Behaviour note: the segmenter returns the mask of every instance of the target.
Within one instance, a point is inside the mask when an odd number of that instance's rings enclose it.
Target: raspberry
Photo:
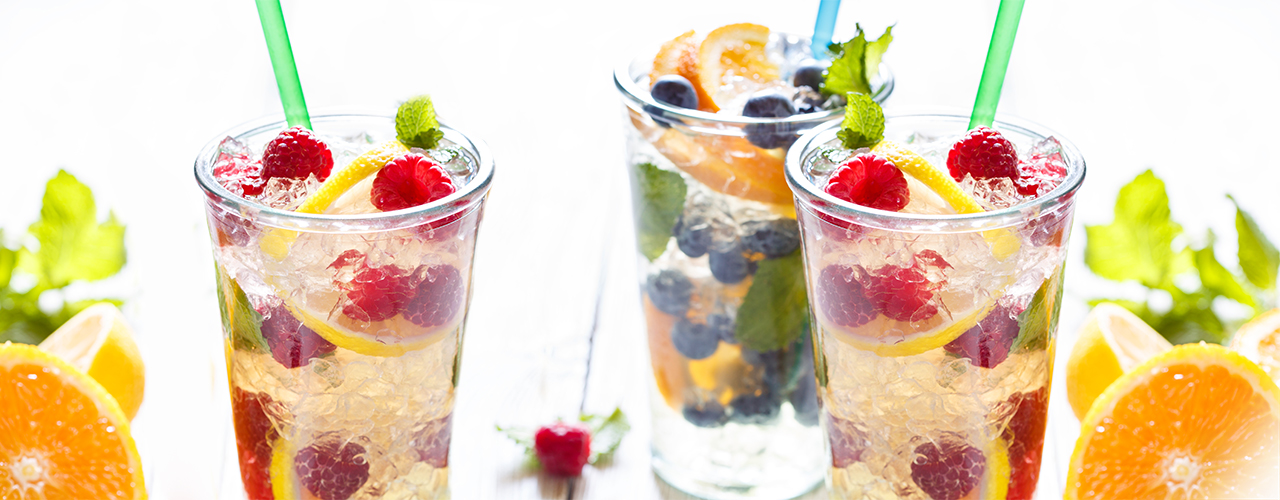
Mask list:
[[[910,195],[906,179],[903,172],[886,159],[875,154],[865,153],[857,156],[843,165],[835,169],[824,188],[825,192],[845,201],[872,208],[897,212],[901,210],[909,203]]]
[[[923,267],[919,264],[909,267],[886,265],[873,272],[873,277],[867,285],[867,291],[877,311],[894,320],[903,322],[912,321],[921,321],[932,317],[938,313],[937,306],[931,303],[935,289],[939,286],[929,280]]]
[[[957,181],[963,180],[966,174],[978,179],[1004,177],[1017,180],[1019,178],[1017,153],[1012,143],[997,131],[986,127],[979,127],[972,130],[963,138],[955,143],[948,154],[947,165],[951,176]]]
[[[246,155],[220,151],[212,171],[216,180],[233,193],[245,197],[257,196],[261,194],[266,184],[266,180],[263,176],[263,166]]]
[[[348,287],[347,302],[343,309],[343,314],[353,319],[366,322],[375,322],[387,320],[402,312],[407,302],[412,298],[413,292],[412,278],[406,270],[394,265],[378,267],[369,267],[365,261],[356,272],[352,281],[344,286]]]
[[[270,444],[278,435],[265,409],[273,402],[268,395],[243,390],[239,387],[232,387],[233,418],[242,479],[249,500],[274,500],[269,471],[272,452]]]
[[[915,451],[916,455],[911,464],[911,476],[916,485],[927,495],[934,500],[957,500],[965,496],[978,485],[985,471],[985,457],[982,451],[967,444],[957,436],[945,435],[936,442],[928,442],[917,447]]]
[[[219,247],[232,246],[242,247],[248,244],[253,234],[258,230],[252,222],[236,213],[218,209],[216,213],[210,214],[210,224],[215,229]]]
[[[1048,391],[1045,386],[1034,391],[1015,393],[1007,402],[1015,407],[1015,411],[1003,436],[1004,440],[1009,443],[1009,456],[1011,467],[1011,477],[1007,500],[1028,500],[1032,499],[1039,475],[1043,444],[1047,420]]]
[[[310,175],[315,175],[318,180],[323,181],[329,176],[334,162],[329,148],[310,131],[301,127],[294,127],[282,132],[269,142],[264,151],[262,161],[264,178],[288,178],[305,179]]]
[[[833,468],[844,468],[862,460],[867,444],[866,436],[849,421],[828,415],[828,430],[829,444],[831,451]]]
[[[1007,357],[1014,341],[1020,332],[1020,326],[1017,319],[1018,312],[1002,304],[998,304],[980,322],[943,347],[947,352],[967,358],[974,367],[993,368],[1003,362]]]
[[[863,282],[866,278],[866,271],[860,266],[829,265],[820,272],[817,287],[819,304],[826,317],[840,326],[857,327],[869,322],[878,315]]]
[[[589,457],[591,436],[588,429],[581,425],[559,422],[548,426],[543,426],[536,431],[535,438],[535,453],[545,470],[550,474],[562,476],[579,476]]]
[[[415,435],[414,439],[410,444],[411,449],[417,452],[420,461],[428,464],[436,468],[443,468],[448,466],[448,455],[451,438],[451,414],[428,422],[424,428]]]
[[[364,447],[352,442],[342,443],[331,435],[325,435],[317,442],[298,451],[295,456],[294,468],[301,484],[313,495],[323,500],[346,500],[356,493],[368,480],[370,467],[365,455],[366,451]]]
[[[313,331],[298,320],[284,306],[276,306],[269,310],[261,325],[261,332],[269,347],[275,360],[287,368],[295,368],[308,365],[311,359],[336,351],[336,346]]]
[[[1046,194],[1058,185],[1067,174],[1067,169],[1064,161],[1060,153],[1054,152],[1049,154],[1035,154],[1018,165],[1018,175],[1014,180],[1015,186],[1019,194],[1030,197],[1037,197]]]
[[[464,282],[459,270],[451,265],[446,264],[427,267],[422,280],[418,285],[416,291],[405,307],[405,317],[414,324],[424,327],[445,325],[454,316],[461,306],[464,298]]]
[[[421,154],[410,153],[393,160],[378,172],[372,186],[371,195],[372,204],[379,210],[386,212],[418,206],[443,198],[455,192],[456,188],[445,170]]]

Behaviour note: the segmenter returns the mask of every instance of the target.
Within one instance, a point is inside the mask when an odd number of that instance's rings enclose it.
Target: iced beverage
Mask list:
[[[314,132],[277,122],[256,124],[234,129],[205,148],[196,160],[196,175],[203,190],[214,253],[236,439],[245,494],[249,500],[313,498],[327,499],[448,499],[448,458],[451,422],[468,303],[477,230],[494,165],[484,145],[448,127],[436,126],[408,139],[391,116],[331,115],[314,117]]]
[[[816,372],[829,465],[827,481],[834,499],[889,499],[1032,498],[1040,470],[1065,257],[1076,192],[1084,176],[1084,162],[1076,148],[1038,126],[999,122],[993,127],[967,131],[968,117],[940,115],[881,116],[882,136],[835,122],[812,130],[789,151],[786,176],[796,195],[814,330]]]

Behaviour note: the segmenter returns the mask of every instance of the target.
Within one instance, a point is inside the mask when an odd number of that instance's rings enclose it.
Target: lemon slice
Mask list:
[[[1113,303],[1101,303],[1091,311],[1080,330],[1078,338],[1073,346],[1066,368],[1067,395],[1077,419],[1082,419],[1100,394],[1112,383],[1129,370],[1155,356],[1173,348],[1167,340],[1127,309]]]
[[[872,149],[873,153],[883,156],[905,173],[922,182],[949,204],[958,213],[964,214],[985,212],[984,208],[954,181],[949,174],[934,166],[929,161],[902,145],[888,139],[879,141]],[[1017,252],[1022,247],[1018,236],[1008,229],[983,231],[983,236],[991,248],[993,254],[997,259],[1002,260]]]
[[[392,357],[427,347],[441,340],[457,328],[462,316],[460,309],[449,322],[443,325],[429,328],[412,323],[399,314],[387,320],[369,323],[352,319],[344,315],[339,308],[337,314],[318,313],[316,308],[302,306],[295,302],[286,302],[287,307],[293,315],[309,328],[336,346],[364,355],[386,357]]]
[[[779,71],[776,65],[769,61],[765,48],[769,41],[770,32],[767,27],[748,23],[741,23],[724,26],[712,31],[702,42],[698,52],[699,69],[697,82],[703,92],[711,97],[717,107],[722,107],[736,96],[746,92],[751,92],[779,79]]]
[[[872,352],[883,357],[897,357],[915,355],[945,346],[981,321],[991,310],[1001,295],[997,293],[952,315],[950,320],[941,311],[931,318],[916,322],[902,322],[880,315],[868,323],[852,328],[827,323],[823,325],[839,334],[835,337],[859,349]],[[964,300],[944,290],[938,293],[942,303],[952,306]],[[996,290],[1004,290],[1003,285]]]
[[[1280,309],[1273,309],[1253,319],[1241,327],[1233,337],[1230,344],[1231,348],[1260,366],[1274,380],[1280,382]]]
[[[986,452],[986,465],[982,479],[974,493],[968,496],[982,500],[1007,500],[1011,471],[1007,444],[1001,439],[996,439]]]
[[[145,368],[130,328],[118,308],[111,303],[99,303],[86,308],[65,323],[39,345],[40,349],[56,356],[93,378],[114,397],[128,419],[132,420],[142,403],[145,384]]]
[[[298,500],[303,498],[299,494],[305,492],[311,498],[310,492],[302,487],[295,471],[294,457],[296,453],[295,447],[287,439],[279,438],[272,443],[272,456],[269,470],[273,497],[278,500]]]

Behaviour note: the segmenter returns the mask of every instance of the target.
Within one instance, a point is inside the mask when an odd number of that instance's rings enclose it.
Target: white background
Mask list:
[[[125,287],[149,370],[147,401],[136,432],[153,437],[144,449],[155,498],[208,498],[219,473],[226,386],[217,386],[221,359],[209,253],[192,166],[197,150],[231,126],[281,110],[256,13],[252,1],[186,1],[0,0],[0,225],[11,239],[37,217],[43,182],[63,167],[81,178],[127,225],[130,262]],[[536,324],[566,305],[547,285],[576,272],[595,248],[560,248],[567,232],[604,233],[606,226],[627,224],[620,111],[610,72],[619,61],[689,28],[755,21],[783,31],[810,32],[817,1],[769,2],[746,0],[420,2],[311,0],[283,3],[310,108],[355,107],[388,113],[406,96],[430,92],[445,122],[488,141],[498,160],[498,173],[480,244],[466,366],[489,370],[471,346],[514,322]],[[1089,170],[1078,208],[1068,292],[1078,301],[1104,293],[1106,283],[1089,278],[1081,260],[1082,225],[1108,222],[1118,186],[1150,167],[1168,182],[1175,217],[1197,238],[1210,225],[1221,236],[1219,255],[1233,267],[1232,209],[1224,194],[1234,193],[1275,239],[1280,239],[1280,159],[1280,3],[1271,0],[1167,1],[1097,0],[1031,1],[1026,4],[1000,110],[1051,127],[1083,150]],[[858,21],[875,33],[896,22],[894,42],[886,58],[898,79],[888,110],[940,107],[968,110],[975,92],[998,2],[942,0],[864,2],[845,0],[835,38],[848,37]],[[1064,340],[1081,321],[1084,307],[1064,308]],[[1070,446],[1069,426],[1058,425],[1059,440]]]

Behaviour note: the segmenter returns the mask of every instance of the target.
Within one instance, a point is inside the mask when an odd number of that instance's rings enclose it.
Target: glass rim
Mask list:
[[[843,121],[833,120],[804,132],[787,153],[784,167],[785,177],[796,198],[798,208],[829,212],[839,217],[900,232],[966,232],[1013,226],[1023,222],[1028,218],[1056,210],[1067,204],[1083,182],[1086,170],[1085,159],[1075,145],[1052,130],[1029,121],[1001,114],[992,127],[996,129],[1014,131],[1033,138],[1054,138],[1060,143],[1068,172],[1066,178],[1050,192],[1031,201],[1010,207],[979,213],[940,215],[894,212],[858,205],[836,198],[821,189],[805,175],[803,169],[804,161],[817,151],[817,147],[833,139]],[[940,112],[908,112],[886,115],[886,125],[894,120],[911,119],[926,119],[961,123],[961,127],[967,127],[968,115]]]
[[[206,193],[208,202],[231,212],[250,214],[255,221],[275,227],[323,232],[326,225],[341,224],[343,232],[377,231],[412,226],[459,211],[463,211],[476,204],[489,190],[494,172],[494,160],[486,143],[447,125],[440,125],[444,138],[474,157],[476,164],[475,177],[463,188],[443,198],[423,205],[387,212],[356,214],[312,214],[295,212],[271,207],[236,195],[213,178],[212,165],[219,146],[227,137],[238,138],[288,127],[283,113],[277,113],[246,122],[217,135],[200,150],[194,163],[195,176],[201,189]],[[359,110],[329,109],[310,116],[313,122],[336,122],[364,119],[385,120],[392,125],[395,116],[364,112]]]
[[[631,75],[631,67],[638,63],[652,62],[652,56],[643,55],[620,62],[614,69],[614,80],[615,86],[625,99],[639,106],[649,106],[661,110],[665,117],[740,126],[759,124],[818,124],[834,118],[843,116],[844,108],[840,108],[807,114],[798,114],[783,118],[759,118],[727,115],[677,107],[653,99],[647,89],[641,87]],[[871,98],[882,105],[892,93],[895,86],[895,78],[889,66],[882,61],[878,69],[879,86],[872,89]],[[782,32],[776,32],[781,36],[799,36],[802,40],[809,38]],[[646,54],[657,54],[661,46],[655,46]]]

